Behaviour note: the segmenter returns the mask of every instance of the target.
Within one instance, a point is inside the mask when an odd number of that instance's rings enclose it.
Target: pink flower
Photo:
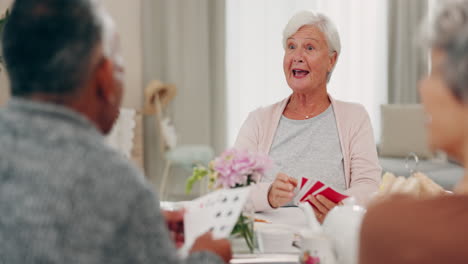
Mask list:
[[[272,162],[268,156],[260,153],[251,153],[247,151],[232,149],[228,149],[212,162],[214,171],[218,173],[218,176],[216,185],[226,188],[230,188],[248,185],[253,182],[258,182],[260,178],[272,164]]]

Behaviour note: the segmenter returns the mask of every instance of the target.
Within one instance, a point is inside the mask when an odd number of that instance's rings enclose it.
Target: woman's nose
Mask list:
[[[296,63],[300,63],[304,62],[303,57],[302,51],[298,50],[297,50],[294,55],[293,60]]]
[[[302,63],[303,61],[302,57],[296,57],[295,59],[294,57],[294,62],[298,63]]]

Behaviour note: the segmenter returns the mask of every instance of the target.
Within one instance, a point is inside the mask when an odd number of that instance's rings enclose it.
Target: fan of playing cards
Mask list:
[[[184,216],[184,229],[185,243],[182,251],[184,256],[187,253],[183,251],[188,251],[197,237],[210,230],[215,239],[226,238],[229,236],[239,220],[243,208],[249,196],[250,187],[242,187],[244,188],[226,189],[221,189],[194,200],[187,203],[185,207],[186,212]]]
[[[324,182],[309,179],[302,177],[300,181],[300,186],[299,191],[296,195],[293,201],[296,206],[301,202],[305,202],[310,195],[314,196],[321,195],[333,202],[338,203],[349,197],[344,195],[323,183]]]

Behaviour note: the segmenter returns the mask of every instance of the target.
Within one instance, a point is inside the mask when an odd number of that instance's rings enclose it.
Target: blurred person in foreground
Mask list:
[[[240,129],[235,145],[236,148],[269,154],[277,166],[280,173],[273,175],[265,175],[255,187],[252,197],[256,210],[262,211],[286,205],[293,200],[294,191],[298,189],[298,181],[303,177],[322,181],[337,190],[354,197],[361,203],[365,203],[368,197],[378,189],[381,174],[370,119],[366,110],[362,105],[337,100],[328,94],[327,86],[339,57],[341,50],[341,44],[339,34],[333,22],[325,14],[304,10],[293,16],[286,25],[283,34],[284,59],[283,68],[287,83],[292,92],[290,96],[275,104],[258,109],[251,113]],[[321,195],[315,197],[311,195],[307,199],[315,206],[314,211],[318,220],[322,222],[330,210],[338,205]]]
[[[466,227],[468,220],[468,175],[466,175],[455,190],[455,195],[447,195],[432,199],[418,200],[401,196],[376,204],[369,209],[363,221],[361,234],[360,257],[360,264],[388,264],[392,263],[405,264],[422,263],[426,264],[437,263],[464,264],[468,263],[468,231]],[[420,93],[425,110],[428,116],[427,126],[430,144],[433,149],[443,150],[468,168],[468,0],[462,1],[446,1],[435,18],[429,34],[432,68],[430,74],[420,82]]]
[[[7,263],[217,263],[228,262],[231,256],[230,246],[228,240],[213,240],[210,234],[203,235],[195,243],[187,260],[180,259],[171,240],[156,196],[140,172],[123,157],[105,145],[103,136],[109,132],[118,116],[123,90],[123,78],[124,72],[118,37],[112,18],[98,3],[91,0],[15,0],[3,37],[3,51],[10,80],[12,98],[0,114],[0,262]]]

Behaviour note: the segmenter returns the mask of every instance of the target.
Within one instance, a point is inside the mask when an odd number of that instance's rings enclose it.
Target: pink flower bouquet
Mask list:
[[[186,191],[190,192],[194,183],[202,179],[203,177],[208,176],[210,181],[210,187],[215,189],[220,188],[233,188],[246,186],[259,181],[261,176],[271,167],[272,163],[271,159],[267,155],[259,153],[254,153],[242,150],[238,150],[233,148],[225,151],[218,157],[211,161],[208,167],[198,166],[194,168],[192,176],[187,181]]]
[[[246,151],[234,149],[228,149],[218,157],[211,161],[208,167],[198,166],[194,168],[192,176],[187,180],[186,191],[189,194],[195,182],[200,180],[207,176],[209,177],[209,185],[212,189],[225,188],[235,188],[248,186],[259,181],[262,176],[271,166],[272,162],[268,155],[257,153],[253,153]],[[253,229],[254,213],[252,210],[249,216],[247,212],[241,214],[231,234],[232,235],[241,235],[252,253],[255,247],[255,242]]]

